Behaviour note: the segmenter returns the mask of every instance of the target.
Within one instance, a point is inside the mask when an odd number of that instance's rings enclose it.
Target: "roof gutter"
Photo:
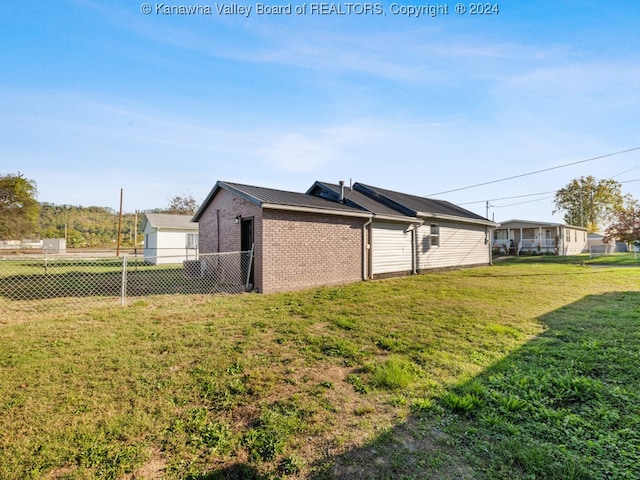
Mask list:
[[[417,212],[416,216],[420,217],[437,218],[439,219],[455,221],[463,223],[471,223],[490,226],[491,227],[497,227],[501,224],[488,220],[482,219],[473,219],[452,215],[432,213],[422,212]]]
[[[413,217],[400,217],[385,215],[374,214],[374,219],[376,220],[389,221],[403,223],[422,225],[424,222],[424,220]]]

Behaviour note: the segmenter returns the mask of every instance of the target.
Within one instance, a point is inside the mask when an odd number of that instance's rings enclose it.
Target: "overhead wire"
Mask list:
[[[469,189],[492,184],[541,173],[566,167],[602,159],[626,153],[633,151],[640,150],[640,146],[628,149],[594,157],[578,161],[538,170],[499,179],[476,184],[431,194],[426,196],[432,197],[435,196]]]

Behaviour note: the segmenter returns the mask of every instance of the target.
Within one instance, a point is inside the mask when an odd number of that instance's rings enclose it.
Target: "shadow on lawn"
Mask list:
[[[547,330],[473,379],[455,386],[436,399],[417,401],[408,420],[380,436],[365,446],[336,456],[325,458],[311,466],[314,473],[307,477],[315,480],[342,479],[540,479],[640,479],[640,292],[617,292],[587,297],[538,318]],[[236,466],[231,469],[211,472],[201,479],[260,478],[255,470],[248,466]],[[235,475],[244,471],[248,476]]]

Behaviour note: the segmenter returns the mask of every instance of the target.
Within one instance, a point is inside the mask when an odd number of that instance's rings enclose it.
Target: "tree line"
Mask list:
[[[0,175],[0,240],[20,240],[34,238],[66,238],[66,245],[71,248],[115,248],[118,235],[118,212],[108,207],[63,205],[36,201],[37,185],[33,180],[28,179],[21,173]],[[123,213],[120,245],[124,247],[134,247],[142,241],[143,215],[134,213]],[[167,208],[158,208],[151,211],[155,213],[194,214],[197,208],[196,201],[188,195],[170,198]]]

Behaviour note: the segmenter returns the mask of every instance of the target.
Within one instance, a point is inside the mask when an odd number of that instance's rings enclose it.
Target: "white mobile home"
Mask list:
[[[510,220],[501,223],[499,228],[494,231],[493,243],[498,248],[513,255],[530,254],[536,254],[575,255],[581,253],[587,249],[587,228],[556,223],[521,220]]]

